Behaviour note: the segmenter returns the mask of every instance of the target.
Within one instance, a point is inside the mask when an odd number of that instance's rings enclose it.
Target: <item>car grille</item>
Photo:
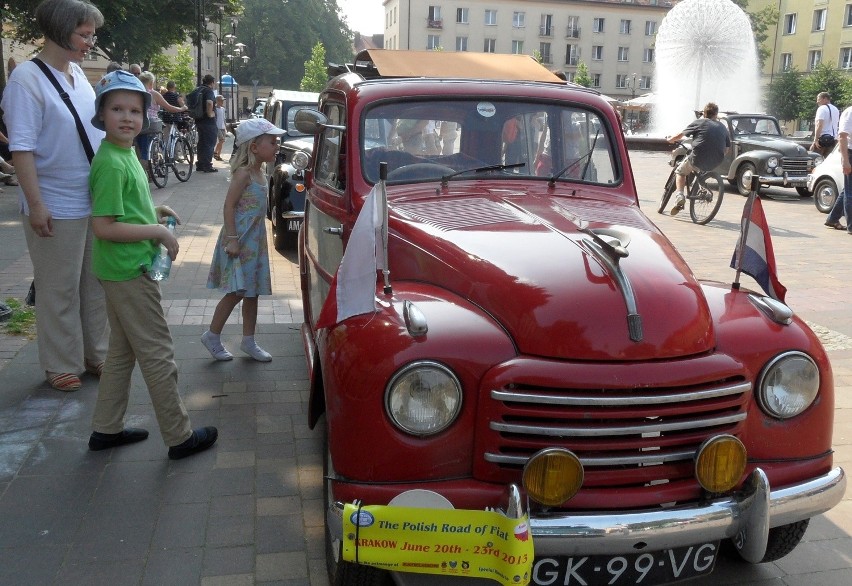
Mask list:
[[[809,171],[810,159],[808,158],[782,158],[781,162],[783,170],[790,175],[807,175]]]
[[[569,504],[575,508],[598,508],[603,503],[612,504],[615,494],[620,507],[637,507],[697,498],[701,492],[693,477],[693,459],[700,445],[709,437],[724,433],[738,435],[743,427],[751,394],[751,383],[741,376],[727,376],[678,385],[596,388],[549,387],[509,382],[489,389],[480,408],[487,424],[478,437],[478,452],[482,456],[474,472],[481,478],[503,482],[518,482],[520,472],[530,456],[543,448],[560,447],[573,451],[582,462],[585,473],[583,489]]]

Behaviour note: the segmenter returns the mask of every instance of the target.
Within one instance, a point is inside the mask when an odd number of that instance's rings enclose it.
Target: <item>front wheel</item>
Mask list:
[[[670,175],[664,187],[658,209],[658,214],[663,214],[665,209],[669,202],[671,197],[675,190],[676,186],[676,175],[674,169],[670,174]]]
[[[180,136],[176,141],[174,147],[174,151],[173,170],[176,177],[179,181],[184,182],[188,181],[192,174],[193,170],[195,156],[194,151],[188,139]]]
[[[806,187],[797,187],[795,188],[800,197],[804,198],[807,197],[811,197],[813,192],[809,191]]]
[[[800,521],[770,529],[767,542],[767,546],[765,554],[763,558],[759,563],[765,563],[775,561],[785,556],[794,550],[803,537],[809,524],[809,519]]]
[[[700,225],[706,224],[712,220],[718,212],[722,203],[724,190],[723,181],[720,174],[715,172],[709,172],[698,175],[693,181],[689,191],[690,215],[693,222]]]
[[[149,161],[151,178],[154,184],[159,188],[164,188],[168,181],[168,168],[166,164],[163,141],[158,137],[156,137],[150,141],[149,152]]]
[[[829,178],[822,178],[816,184],[813,192],[815,207],[822,213],[826,214],[830,212],[836,201],[838,196],[838,190],[837,186],[833,180]]]
[[[739,193],[744,196],[748,196],[751,191],[751,179],[756,170],[755,166],[751,163],[745,162],[737,169],[736,176],[736,184]]]

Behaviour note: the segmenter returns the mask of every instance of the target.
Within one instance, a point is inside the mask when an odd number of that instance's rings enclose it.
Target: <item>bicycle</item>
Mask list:
[[[721,207],[724,191],[724,185],[721,175],[714,171],[706,171],[698,173],[692,172],[687,178],[687,189],[685,197],[689,204],[690,217],[694,224],[704,225],[710,222],[716,215]],[[676,169],[680,162],[690,154],[691,146],[688,142],[676,141],[677,147],[672,151],[669,163],[672,167],[672,171],[665,185],[657,212],[662,215],[676,188]]]
[[[149,146],[149,158],[152,181],[159,188],[165,187],[168,181],[168,170],[170,166],[177,179],[182,182],[188,181],[193,172],[195,156],[195,151],[190,141],[178,131],[177,124],[173,123],[169,125],[169,133],[165,143],[161,134],[154,135]]]

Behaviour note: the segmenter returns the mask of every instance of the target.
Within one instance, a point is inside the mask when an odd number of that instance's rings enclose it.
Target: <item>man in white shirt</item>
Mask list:
[[[826,92],[820,92],[817,97],[816,101],[818,106],[816,111],[814,137],[810,150],[820,153],[824,158],[828,155],[836,144],[840,114],[838,109],[830,101],[830,95]],[[826,139],[820,139],[826,134],[835,140]]]

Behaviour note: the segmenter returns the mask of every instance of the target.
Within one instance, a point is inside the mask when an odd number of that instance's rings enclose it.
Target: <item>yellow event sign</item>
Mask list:
[[[364,506],[359,508],[351,504],[346,504],[343,515],[343,560],[378,567],[386,570],[493,579],[506,586],[529,584],[534,553],[528,518],[510,519],[497,512],[448,509],[427,509],[392,506]]]

